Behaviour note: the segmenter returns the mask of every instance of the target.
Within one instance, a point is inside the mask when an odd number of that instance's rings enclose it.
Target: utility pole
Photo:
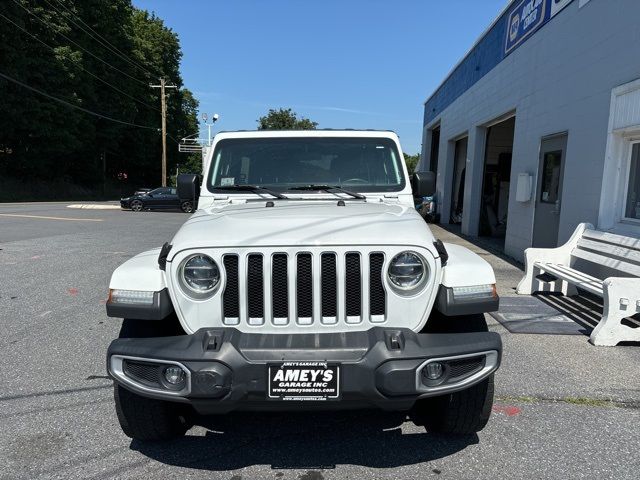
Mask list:
[[[166,101],[167,95],[165,95],[165,89],[170,88],[179,88],[174,85],[167,85],[164,77],[160,77],[160,85],[150,85],[150,87],[155,88],[161,88],[161,105],[162,127],[162,187],[166,187],[167,172],[166,149]]]

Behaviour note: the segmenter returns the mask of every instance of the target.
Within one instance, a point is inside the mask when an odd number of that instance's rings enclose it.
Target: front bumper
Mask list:
[[[201,414],[225,413],[234,410],[342,409],[375,407],[387,410],[409,410],[417,399],[462,390],[483,381],[499,367],[502,348],[499,334],[490,332],[455,334],[417,334],[410,330],[376,327],[367,331],[340,333],[302,334],[271,334],[243,333],[234,328],[202,329],[193,334],[173,337],[116,339],[107,350],[107,370],[118,384],[143,396],[191,404]],[[269,367],[280,365],[284,362],[323,362],[340,367],[338,399],[316,399],[312,401],[285,401],[269,398]],[[171,389],[162,378],[162,369],[171,365],[183,368],[187,374],[184,386],[179,392]],[[444,367],[444,380],[432,381],[424,379],[423,372],[427,363],[440,361]]]

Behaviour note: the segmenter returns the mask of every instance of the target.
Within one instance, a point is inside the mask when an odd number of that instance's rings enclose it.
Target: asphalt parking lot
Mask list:
[[[169,240],[188,216],[182,213],[68,209],[66,203],[0,204],[0,376],[2,388],[0,392],[0,479],[66,478],[157,478],[296,479],[300,480],[390,478],[637,478],[640,471],[640,347],[593,348],[583,336],[515,335],[492,320],[490,328],[501,333],[505,346],[503,365],[496,378],[496,405],[488,427],[475,437],[454,439],[432,435],[397,415],[365,412],[342,414],[234,414],[193,428],[184,439],[162,445],[146,445],[129,439],[119,430],[113,406],[111,381],[106,377],[104,354],[110,341],[117,336],[120,321],[106,317],[104,306],[110,274],[124,259]],[[517,267],[474,246],[495,265],[502,295],[509,295],[519,274]],[[464,243],[441,229],[436,234]]]

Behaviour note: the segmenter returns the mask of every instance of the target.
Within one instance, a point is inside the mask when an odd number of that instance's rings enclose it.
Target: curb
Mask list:
[[[87,209],[108,210],[119,210],[121,209],[120,205],[106,204],[72,204],[67,206],[67,208],[82,209]]]

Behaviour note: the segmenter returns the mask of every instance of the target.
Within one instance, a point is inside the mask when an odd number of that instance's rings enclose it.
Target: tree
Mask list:
[[[419,162],[420,158],[420,154],[410,155],[403,153],[405,162],[408,170],[408,172],[410,175],[414,173],[416,167]]]
[[[314,130],[319,124],[304,117],[298,118],[297,114],[290,108],[286,109],[280,108],[278,110],[270,109],[267,115],[261,117],[257,120],[258,126],[258,130]]]
[[[181,89],[168,91],[167,111],[169,171],[175,171],[176,164],[186,162],[186,157],[178,153],[177,140],[198,131],[197,101],[184,86],[179,70],[182,54],[178,36],[156,16],[133,6],[130,0],[15,0],[2,5],[0,21],[0,72],[12,79],[0,78],[0,180],[3,184],[31,186],[35,183],[77,185],[94,195],[102,193],[105,186],[123,187],[159,184],[161,167],[160,105],[158,91],[148,87],[150,83],[157,84],[161,76]],[[58,190],[31,189],[41,197],[66,194]],[[104,116],[99,118],[73,106]],[[105,116],[125,123],[109,121]],[[0,199],[5,190],[0,187]]]

